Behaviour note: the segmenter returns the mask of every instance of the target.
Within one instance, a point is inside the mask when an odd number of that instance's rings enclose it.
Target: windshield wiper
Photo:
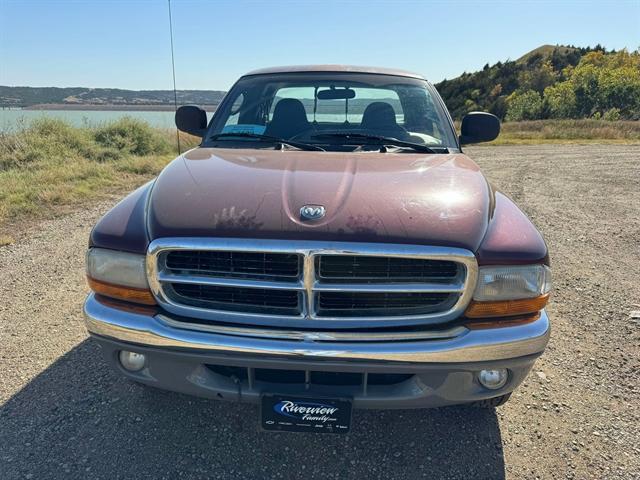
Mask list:
[[[410,148],[416,151],[427,153],[438,153],[437,151],[425,145],[401,140],[391,137],[382,136],[373,134],[369,134],[352,132],[326,132],[317,134],[311,136],[311,138],[333,138],[356,139],[360,139],[373,140],[383,145],[387,145]]]
[[[239,137],[244,138],[248,138],[282,144],[289,145],[302,150],[313,151],[326,151],[320,147],[302,142],[293,141],[272,136],[248,132],[227,132],[211,135],[208,140],[215,140],[223,138]]]

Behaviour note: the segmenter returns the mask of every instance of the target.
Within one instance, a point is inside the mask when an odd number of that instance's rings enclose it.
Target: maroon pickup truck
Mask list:
[[[500,129],[497,117],[475,111],[463,118],[459,137],[444,104],[434,87],[419,75],[395,70],[338,66],[312,66],[259,70],[245,75],[232,87],[209,122],[200,107],[184,106],[175,113],[178,129],[203,138],[200,146],[174,159],[157,178],[129,195],[102,218],[91,233],[86,272],[91,290],[84,308],[89,333],[100,344],[108,362],[128,378],[144,384],[210,398],[259,404],[262,429],[342,433],[350,430],[351,408],[417,408],[459,404],[493,407],[504,403],[546,347],[550,330],[545,308],[551,287],[548,252],[540,233],[510,199],[492,187],[475,163],[462,153],[462,145],[495,139]]]

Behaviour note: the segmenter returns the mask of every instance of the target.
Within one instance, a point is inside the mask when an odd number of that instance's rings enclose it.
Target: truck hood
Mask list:
[[[424,244],[461,247],[476,252],[486,232],[492,203],[492,193],[478,166],[464,154],[428,154],[361,152],[313,152],[293,150],[255,150],[199,148],[188,152],[168,165],[156,180],[149,199],[147,222],[149,239],[185,236],[230,237]],[[303,220],[299,212],[304,205],[323,205],[326,210],[325,216],[317,220]]]

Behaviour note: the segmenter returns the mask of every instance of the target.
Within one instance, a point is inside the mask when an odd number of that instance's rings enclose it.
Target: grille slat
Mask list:
[[[296,281],[300,273],[300,260],[297,254],[277,253],[238,252],[218,251],[180,250],[168,253],[165,262],[167,270],[179,271],[193,274],[253,279],[267,279],[285,281]]]
[[[171,288],[180,298],[182,303],[198,307],[218,308],[223,310],[236,311],[249,310],[253,312],[272,313],[272,310],[278,310],[282,313],[296,314],[300,301],[298,292],[290,290],[277,290],[254,288],[224,287],[205,285],[172,283]]]
[[[427,314],[442,309],[442,307],[451,302],[455,295],[450,293],[408,293],[404,292],[390,293],[329,292],[318,292],[317,310],[318,316],[343,316],[347,317],[373,315],[414,315]]]
[[[316,259],[318,275],[322,280],[343,281],[361,280],[369,282],[432,281],[450,280],[456,278],[459,274],[459,266],[456,262],[440,260],[403,258],[399,257],[380,257],[349,255],[322,255]]]

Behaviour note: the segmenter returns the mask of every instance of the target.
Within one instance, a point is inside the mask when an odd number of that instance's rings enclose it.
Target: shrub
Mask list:
[[[117,121],[110,123],[98,128],[94,132],[94,137],[97,144],[103,147],[121,152],[140,156],[154,154],[163,154],[169,152],[170,144],[166,137],[161,135],[158,131],[150,127],[146,122],[128,117],[125,117]]]
[[[620,113],[620,109],[614,107],[608,110],[604,113],[602,118],[607,121],[616,121],[620,120],[621,115]]]
[[[13,167],[24,167],[33,163],[48,160],[62,160],[68,158],[90,158],[96,154],[97,148],[87,130],[74,128],[60,119],[41,118],[34,121],[28,128],[16,133],[0,133],[0,171]]]
[[[81,159],[86,161],[101,162],[112,162],[131,156],[161,155],[169,152],[175,144],[173,133],[151,128],[147,123],[130,118],[124,118],[97,128],[87,127],[74,127],[59,119],[43,118],[34,121],[27,127],[15,132],[0,132],[0,171],[12,168],[31,168],[37,164],[48,163],[63,163]],[[186,144],[193,143],[185,140]]]
[[[95,160],[99,162],[105,162],[118,160],[123,158],[124,156],[122,152],[115,148],[103,148],[98,151],[96,155],[91,158],[91,160]]]

